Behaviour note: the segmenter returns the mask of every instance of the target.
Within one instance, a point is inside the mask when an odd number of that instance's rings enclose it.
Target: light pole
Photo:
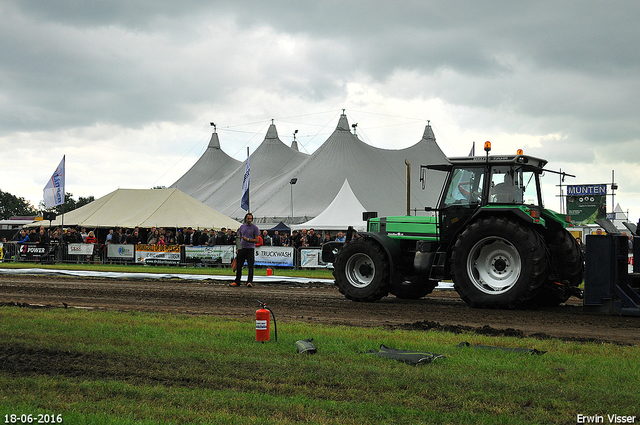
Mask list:
[[[293,199],[293,185],[295,185],[296,184],[298,179],[297,178],[293,178],[290,180],[291,196],[291,223],[293,223],[294,212]]]

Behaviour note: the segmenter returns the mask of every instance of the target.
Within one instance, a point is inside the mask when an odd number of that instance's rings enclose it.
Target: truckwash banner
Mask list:
[[[272,266],[293,267],[293,257],[294,247],[276,247],[270,246],[264,247],[255,248],[255,265],[266,266]]]
[[[175,265],[180,263],[181,247],[178,245],[155,245],[137,244],[135,247],[135,263],[141,263],[159,265]]]
[[[571,217],[573,225],[581,225],[592,224],[598,219],[602,219],[606,218],[606,208],[607,184],[597,184],[595,185],[583,185],[567,186],[567,201],[566,210]]]

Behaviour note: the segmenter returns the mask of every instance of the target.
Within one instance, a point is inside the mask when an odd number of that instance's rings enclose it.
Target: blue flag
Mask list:
[[[250,166],[249,155],[247,159],[246,167],[244,175],[242,189],[241,208],[249,212],[249,197],[250,175]]]
[[[65,203],[65,155],[62,160],[45,187],[43,191],[44,202],[46,208],[51,208]]]

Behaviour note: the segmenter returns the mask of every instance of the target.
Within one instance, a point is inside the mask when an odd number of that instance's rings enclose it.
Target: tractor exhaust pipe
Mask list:
[[[406,169],[406,215],[409,216],[410,214],[410,189],[411,183],[410,179],[411,165],[408,161],[409,160],[405,159]]]

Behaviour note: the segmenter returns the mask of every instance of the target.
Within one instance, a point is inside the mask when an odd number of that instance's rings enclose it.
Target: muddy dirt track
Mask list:
[[[572,298],[567,305],[539,310],[485,310],[469,308],[453,291],[436,291],[422,300],[403,300],[390,296],[377,303],[358,303],[346,300],[333,285],[280,283],[258,284],[252,288],[232,288],[222,281],[128,280],[20,275],[0,275],[0,305],[18,305],[26,307],[46,306],[60,308],[92,308],[110,311],[140,311],[182,314],[212,315],[240,319],[252,320],[258,306],[257,299],[267,303],[274,311],[279,322],[300,321],[357,326],[428,330],[432,329],[456,332],[469,331],[485,334],[545,338],[558,338],[563,340],[608,342],[625,345],[640,344],[640,317],[615,316],[583,313],[582,301]]]

